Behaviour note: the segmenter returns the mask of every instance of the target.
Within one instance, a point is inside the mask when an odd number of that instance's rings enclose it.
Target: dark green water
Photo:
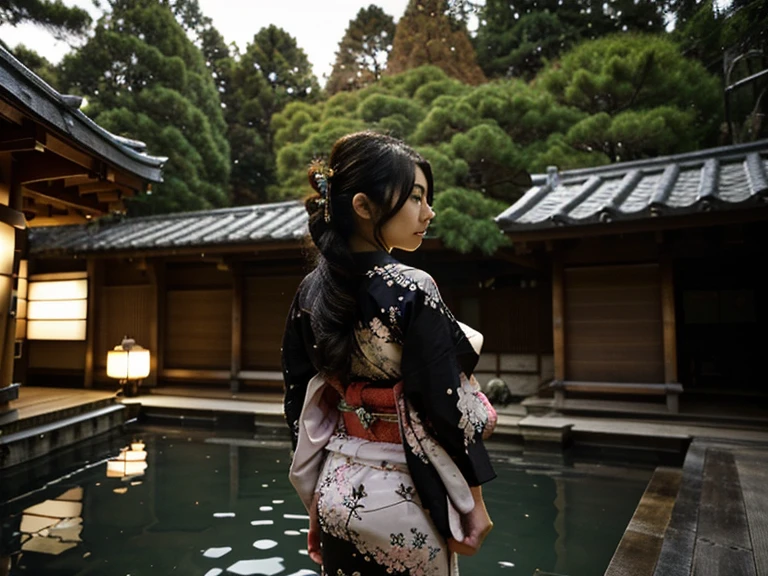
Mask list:
[[[287,442],[230,439],[203,433],[169,429],[165,431],[138,430],[134,436],[118,439],[121,445],[140,438],[145,444],[147,466],[143,475],[127,479],[107,476],[107,462],[92,462],[30,494],[19,496],[34,485],[8,481],[0,490],[2,525],[0,529],[0,561],[11,566],[11,575],[112,575],[116,576],[250,574],[308,575],[320,571],[306,556],[306,513],[287,480],[289,449]],[[650,477],[651,470],[588,464],[567,464],[524,458],[513,452],[496,452],[494,463],[499,477],[483,489],[495,527],[478,556],[461,559],[462,575],[502,574],[532,576],[536,570],[571,576],[600,576],[604,571]],[[40,528],[53,522],[54,528]],[[113,443],[112,454],[120,447]]]

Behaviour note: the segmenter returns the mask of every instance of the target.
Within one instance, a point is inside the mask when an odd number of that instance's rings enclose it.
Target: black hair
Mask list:
[[[431,205],[433,197],[433,179],[430,165],[423,157],[398,139],[374,132],[367,131],[345,135],[334,144],[326,166],[318,162],[311,164],[307,176],[316,193],[306,200],[305,205],[309,214],[309,229],[311,238],[318,251],[315,270],[317,295],[312,307],[312,327],[315,338],[315,366],[323,375],[338,378],[345,384],[356,343],[353,330],[358,319],[357,302],[360,278],[356,273],[353,257],[349,245],[350,238],[355,231],[355,221],[352,200],[356,193],[364,193],[374,206],[377,217],[374,223],[374,238],[383,250],[387,250],[381,232],[383,225],[398,213],[406,201],[414,185],[417,165],[423,172],[427,181],[427,200]],[[325,184],[325,194],[320,194]]]

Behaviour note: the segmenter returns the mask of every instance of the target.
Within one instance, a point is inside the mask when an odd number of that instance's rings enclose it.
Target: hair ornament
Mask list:
[[[330,211],[329,184],[329,180],[333,177],[334,173],[333,169],[320,165],[314,173],[314,179],[321,197],[317,204],[323,207],[325,223],[329,223],[331,218]]]

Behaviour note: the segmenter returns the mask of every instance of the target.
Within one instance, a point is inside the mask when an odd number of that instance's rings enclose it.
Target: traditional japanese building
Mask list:
[[[766,393],[762,354],[768,343],[768,281],[763,271],[768,260],[768,179],[768,140],[622,164],[558,173],[553,168],[548,175],[534,178],[534,187],[496,219],[521,256],[546,258],[551,268],[555,390],[557,406],[579,392],[592,394],[665,395],[671,410],[677,410],[677,396],[682,392],[683,401],[713,394],[718,398],[764,397]]]
[[[63,334],[84,339],[88,320],[87,287],[89,280],[84,274],[34,277],[27,267],[27,228],[86,222],[111,212],[124,211],[123,200],[147,190],[151,183],[160,181],[164,159],[143,154],[143,144],[113,135],[96,124],[80,111],[82,98],[60,94],[25,67],[4,49],[0,48],[0,413],[7,411],[18,390],[12,382],[24,381],[23,372],[14,377],[14,357],[24,358],[31,338],[43,343]],[[68,291],[75,303],[70,306],[58,305]]]
[[[306,211],[299,201],[128,219],[113,218],[83,225],[37,229],[30,235],[30,265],[37,273],[89,271],[91,280],[89,329],[86,341],[60,341],[43,345],[31,343],[28,364],[30,382],[43,385],[53,377],[74,387],[116,387],[106,374],[107,352],[128,334],[152,352],[152,369],[146,386],[217,387],[236,391],[245,388],[282,390],[280,348],[286,315],[298,284],[311,267]],[[460,319],[481,330],[486,338],[479,370],[479,379],[502,378],[516,396],[532,394],[551,374],[551,342],[548,274],[535,260],[501,251],[492,258],[456,254],[431,238],[414,254],[398,254],[405,261],[430,272],[437,279],[447,303]]]

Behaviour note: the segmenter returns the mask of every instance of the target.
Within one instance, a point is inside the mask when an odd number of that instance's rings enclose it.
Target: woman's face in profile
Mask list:
[[[390,249],[396,248],[406,251],[414,251],[421,245],[428,226],[435,214],[428,202],[427,195],[428,186],[426,177],[422,169],[417,166],[415,172],[415,179],[413,187],[410,191],[404,191],[409,196],[401,208],[382,228],[382,235],[385,245]]]

